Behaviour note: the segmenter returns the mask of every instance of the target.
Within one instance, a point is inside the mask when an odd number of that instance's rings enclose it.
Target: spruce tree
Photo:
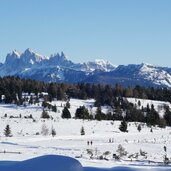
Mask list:
[[[102,114],[101,107],[97,107],[95,118],[96,119],[99,121],[103,120],[102,119]]]
[[[62,118],[68,118],[66,119],[71,118],[71,116],[70,112],[67,107],[64,107],[64,108],[62,112]]]
[[[48,113],[48,111],[47,113],[44,109],[41,116],[41,118],[45,119],[49,119],[50,117]]]
[[[9,125],[6,125],[5,129],[4,130],[4,135],[7,137],[11,137],[12,135],[11,134],[11,130]]]
[[[51,133],[53,137],[56,136],[56,131],[52,126]]]
[[[139,124],[137,128],[137,129],[140,133],[141,129],[141,125]]]
[[[170,126],[171,126],[171,110],[170,112],[169,107],[166,107],[164,117],[165,120],[167,125]]]
[[[81,135],[85,135],[85,131],[83,125],[81,128],[81,132],[80,130],[81,134]]]
[[[85,108],[85,106],[79,106],[81,107],[77,108],[75,115],[75,118],[82,119],[89,119],[90,117],[88,110],[88,109]]]
[[[127,128],[127,124],[125,120],[123,120],[120,125],[119,127],[120,131],[124,132],[128,132]]]

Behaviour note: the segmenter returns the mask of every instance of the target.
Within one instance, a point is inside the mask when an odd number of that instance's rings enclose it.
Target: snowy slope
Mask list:
[[[156,67],[152,65],[148,64],[142,64],[141,69],[140,67],[139,75],[143,76],[144,78],[153,82],[158,85],[166,85],[167,87],[171,87],[171,76],[168,72],[163,69],[163,71],[160,67]]]
[[[26,106],[26,107],[7,104],[0,104],[0,137],[0,160],[14,161],[18,160],[20,161],[39,156],[52,154],[55,155],[60,155],[69,156],[76,159],[84,166],[111,168],[115,166],[119,166],[130,167],[134,166],[139,168],[144,167],[146,168],[157,167],[163,163],[163,157],[165,153],[162,147],[167,146],[167,153],[169,158],[171,158],[171,149],[170,145],[171,141],[171,128],[167,127],[164,129],[156,127],[153,127],[153,132],[149,131],[152,129],[143,124],[142,125],[142,129],[140,133],[137,129],[137,125],[140,123],[128,123],[128,133],[124,133],[119,130],[120,121],[100,121],[92,120],[92,121],[76,119],[61,119],[61,114],[66,102],[62,101],[53,101],[52,104],[56,104],[57,108],[57,113],[51,111],[47,111],[51,117],[50,119],[41,119],[42,108],[40,104]],[[86,106],[91,112],[95,112],[94,99],[86,100],[71,99],[70,102],[71,106],[70,111],[73,118],[76,111],[79,106]],[[117,153],[117,148],[120,143],[129,154],[118,161],[113,159],[112,155]],[[7,124],[9,123],[13,137],[4,137],[4,129]],[[103,155],[108,150],[110,155],[106,156],[107,160],[100,160],[99,156]],[[44,124],[48,130],[48,134],[46,136],[41,133]],[[56,135],[54,138],[50,135],[52,127],[56,130]],[[81,137],[80,132],[82,126],[84,127],[85,135]],[[147,152],[146,156],[140,156],[140,150]],[[93,154],[93,158],[87,153],[87,149],[91,150]],[[131,160],[128,156],[131,155],[136,156],[138,153],[138,157]],[[152,102],[160,105],[167,104],[167,102],[159,102]],[[30,115],[34,116],[32,119],[25,118]],[[145,99],[143,105],[149,103]],[[106,107],[102,107],[102,111],[106,111]],[[92,141],[92,145],[86,143]],[[110,138],[113,142],[108,142]],[[131,99],[133,103],[135,99]],[[3,117],[6,113],[7,117]]]
[[[151,105],[153,105],[155,110],[158,111],[158,112],[161,118],[162,117],[163,117],[165,109],[164,111],[164,107],[167,106],[170,108],[171,108],[171,104],[168,102],[158,101],[145,99],[133,98],[126,98],[129,102],[135,104],[139,109],[143,108],[141,107],[146,108],[148,104],[151,109]],[[140,102],[140,106],[138,106],[138,101]]]

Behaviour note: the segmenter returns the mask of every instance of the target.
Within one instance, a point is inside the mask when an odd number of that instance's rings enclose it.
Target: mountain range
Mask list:
[[[46,82],[55,82],[76,83],[83,82],[87,83],[115,84],[117,83],[126,86],[133,86],[138,85],[145,86],[162,87],[171,88],[171,68],[165,67],[156,66],[149,64],[144,63],[140,64],[120,65],[116,66],[109,62],[104,60],[95,60],[94,62],[80,63],[75,63],[68,59],[63,52],[52,55],[49,57],[39,54],[28,48],[22,53],[15,50],[7,55],[4,64],[0,64],[0,77],[9,76],[18,76],[22,78],[29,78]]]

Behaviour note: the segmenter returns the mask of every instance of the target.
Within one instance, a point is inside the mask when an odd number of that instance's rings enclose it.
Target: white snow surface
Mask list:
[[[140,123],[128,123],[128,133],[124,133],[119,130],[120,121],[104,121],[72,119],[62,119],[61,116],[62,111],[66,103],[65,101],[53,101],[52,104],[57,104],[57,113],[48,110],[48,112],[52,119],[42,119],[40,118],[42,111],[41,103],[39,104],[23,106],[17,106],[13,104],[0,104],[0,162],[0,170],[5,171],[14,171],[14,169],[10,170],[3,170],[4,165],[3,162],[8,161],[21,161],[40,156],[53,155],[59,155],[68,156],[77,159],[84,167],[85,171],[94,171],[100,169],[92,168],[87,168],[90,167],[106,168],[100,170],[107,170],[107,168],[123,167],[125,168],[115,168],[109,170],[129,170],[128,167],[134,170],[134,168],[158,170],[171,168],[165,167],[163,165],[163,158],[166,154],[162,147],[167,146],[167,154],[170,159],[171,157],[171,128],[167,127],[164,129],[152,126],[153,132],[150,132],[151,128],[142,123],[142,129],[140,133],[137,129],[137,125]],[[70,111],[73,118],[77,108],[84,105],[93,115],[96,110],[93,99],[85,100],[71,99],[70,102],[71,106]],[[113,153],[117,154],[117,148],[120,143],[129,154],[119,160],[113,160]],[[13,137],[4,137],[4,129],[7,124],[9,123]],[[49,135],[43,136],[41,133],[43,124],[49,131]],[[107,150],[110,154],[105,157],[106,159],[101,160],[97,157],[104,155]],[[56,136],[52,137],[50,134],[52,127],[56,130]],[[167,102],[163,102],[155,101],[155,106],[159,105],[168,104]],[[82,126],[84,127],[85,135],[80,135],[80,131]],[[140,150],[147,152],[146,156],[140,156]],[[111,109],[103,105],[102,109],[104,112]],[[134,157],[138,153],[138,158],[128,158],[131,153]],[[149,100],[142,100],[142,105],[146,105]],[[92,151],[93,155],[91,158],[87,151]],[[26,119],[31,114],[34,119]],[[134,103],[135,99],[127,99]],[[92,142],[92,145],[88,145],[87,141]],[[3,116],[7,113],[7,117]],[[109,140],[113,140],[110,143]],[[21,171],[27,171],[26,169]],[[34,171],[38,170],[30,170]]]
[[[154,66],[150,64],[143,64],[140,70],[139,74],[143,76],[146,76],[144,77],[148,80],[151,80],[152,81],[158,85],[165,85],[169,87],[171,87],[171,75],[165,71],[160,69],[160,68]]]
[[[155,110],[158,111],[158,112],[161,118],[162,116],[163,118],[164,112],[164,107],[167,106],[170,108],[171,108],[171,104],[168,102],[161,101],[151,100],[146,99],[132,98],[126,98],[129,102],[135,104],[139,109],[143,108],[141,107],[146,108],[148,104],[151,109],[151,105],[153,105]],[[140,101],[140,106],[138,106],[138,101]]]

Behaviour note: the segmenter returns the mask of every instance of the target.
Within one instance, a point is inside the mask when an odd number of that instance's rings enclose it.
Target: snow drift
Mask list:
[[[73,158],[56,155],[45,155],[47,156],[43,156],[27,160],[19,162],[10,162],[6,161],[4,162],[0,162],[0,171],[83,171],[82,165],[77,160],[73,159]]]
[[[108,168],[100,168],[86,167],[82,167],[82,166],[79,161],[78,161],[75,159],[69,157],[56,155],[48,155],[44,156],[38,157],[35,158],[19,162],[11,161],[1,161],[0,164],[0,171],[144,171],[148,170],[149,171],[167,171],[171,170],[171,169],[170,167],[162,168],[155,169],[157,168],[152,169],[146,168],[148,169],[143,169],[123,167],[115,167],[110,169]]]

